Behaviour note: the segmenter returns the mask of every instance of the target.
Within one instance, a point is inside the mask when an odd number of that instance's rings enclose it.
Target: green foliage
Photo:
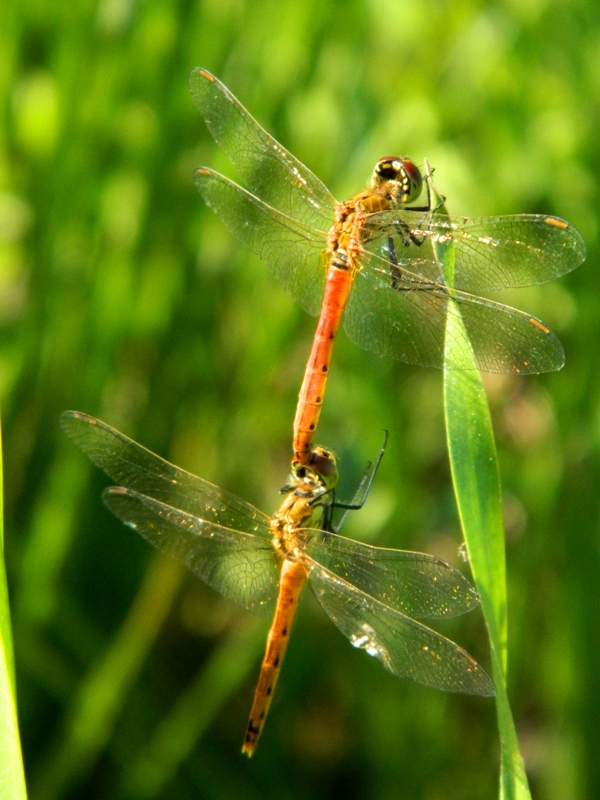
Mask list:
[[[455,494],[469,561],[478,591],[490,641],[493,674],[496,687],[496,700],[501,752],[500,800],[531,800],[529,788],[507,693],[507,605],[504,533],[499,469],[490,413],[482,380],[476,368],[476,360],[460,310],[460,303],[451,301],[446,323],[445,357],[448,364],[454,361],[454,348],[459,354],[469,353],[472,367],[464,371],[444,370],[444,408],[449,456]],[[454,243],[434,242],[434,255],[441,265],[448,286],[454,286],[455,260]],[[438,213],[448,214],[442,198],[436,197],[442,204]]]
[[[239,756],[264,631],[197,583],[178,577],[103,509],[99,493],[106,484],[58,430],[59,412],[76,407],[104,419],[151,449],[269,511],[274,509],[289,465],[292,418],[314,326],[255,258],[244,252],[200,200],[192,185],[192,169],[203,163],[227,171],[188,94],[187,75],[199,63],[218,75],[263,124],[342,198],[358,191],[380,156],[396,152],[433,163],[437,185],[458,214],[547,212],[563,216],[582,230],[589,246],[588,265],[554,284],[515,292],[508,301],[544,319],[561,336],[568,358],[563,372],[539,377],[484,378],[497,439],[507,543],[507,627],[510,700],[533,795],[544,800],[579,800],[600,793],[596,708],[600,705],[600,629],[595,605],[600,507],[599,414],[597,244],[598,13],[593,0],[480,3],[307,2],[235,0],[61,3],[9,3],[0,30],[0,378],[5,426],[6,563],[11,597],[21,732],[31,797],[331,797],[491,797],[497,793],[498,757],[493,702],[452,697],[396,680],[340,637],[308,597],[303,601],[268,724],[252,763]],[[348,521],[346,533],[366,541],[436,553],[457,565],[460,534],[444,442],[443,374],[373,359],[339,336],[318,441],[337,450],[348,494],[387,428],[390,442],[368,504]],[[489,666],[482,615],[475,611],[443,630]]]
[[[482,380],[476,368],[476,360],[460,310],[460,303],[451,301],[446,323],[445,356],[448,364],[454,362],[453,350],[470,354],[472,367],[464,371],[444,370],[444,408],[449,456],[456,499],[468,557],[479,594],[490,642],[493,673],[496,686],[496,700],[501,753],[500,800],[531,800],[529,788],[507,693],[507,605],[504,533],[499,469],[490,413]],[[442,268],[448,286],[454,286],[455,255],[453,243],[434,243],[434,253]],[[447,207],[443,204],[438,213],[448,214]]]
[[[9,603],[3,552],[4,547],[3,524],[2,481],[2,456],[0,447],[0,799],[5,800],[19,800],[27,797],[25,785],[17,716],[17,699]]]
[[[507,668],[507,606],[503,523],[498,465],[489,410],[480,374],[475,371],[445,371],[444,391],[448,446],[455,492],[464,536],[490,639],[493,672],[497,690],[496,698],[501,750],[501,800],[526,800],[531,797],[507,694],[506,678]],[[468,347],[468,338],[457,317],[449,316],[448,347],[460,343]]]

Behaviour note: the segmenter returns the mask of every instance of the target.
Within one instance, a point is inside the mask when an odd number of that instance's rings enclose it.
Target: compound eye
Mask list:
[[[374,171],[374,183],[379,184],[388,183],[395,188],[393,192],[395,199],[405,204],[415,201],[421,193],[423,181],[420,171],[410,158],[400,157],[386,157],[379,160]]]
[[[402,168],[402,159],[394,156],[384,157],[377,162],[374,173],[377,178],[383,181],[396,180]]]
[[[337,466],[335,458],[331,452],[317,447],[311,454],[310,463],[311,468],[319,475],[327,478],[336,474],[337,470]]]
[[[421,194],[423,183],[423,179],[420,171],[411,159],[405,157],[402,161],[402,168],[410,183],[410,187],[406,193],[408,200],[413,201],[417,199]]]

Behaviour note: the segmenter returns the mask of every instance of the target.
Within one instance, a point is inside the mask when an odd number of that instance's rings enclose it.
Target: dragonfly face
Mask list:
[[[295,461],[292,462],[292,475],[296,481],[302,481],[308,478],[322,485],[324,489],[328,491],[334,488],[338,481],[339,476],[336,455],[330,450],[326,449],[321,446],[317,446],[312,450],[307,466]]]
[[[406,158],[390,156],[380,159],[377,163],[373,173],[371,189],[378,193],[383,193],[389,200],[392,206],[399,204],[405,205],[414,202],[420,196],[423,185],[423,178],[418,168],[410,158]]]

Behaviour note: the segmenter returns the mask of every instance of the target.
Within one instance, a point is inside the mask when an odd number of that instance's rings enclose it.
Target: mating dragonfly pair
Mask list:
[[[103,497],[110,510],[164,552],[178,559],[209,585],[245,609],[261,616],[275,612],[243,749],[250,756],[260,735],[281,666],[300,594],[307,580],[330,618],[355,646],[364,649],[393,673],[442,690],[484,696],[495,694],[493,681],[466,651],[417,620],[456,616],[476,607],[477,594],[461,573],[434,556],[365,545],[336,534],[332,526],[333,507],[361,507],[382,454],[367,473],[354,502],[344,506],[333,499],[338,472],[334,454],[313,444],[335,339],[342,316],[349,337],[369,351],[423,366],[482,369],[490,372],[531,373],[560,369],[565,357],[558,338],[537,318],[471,293],[538,283],[564,274],[585,260],[585,247],[579,232],[558,217],[529,215],[472,219],[448,217],[435,202],[430,171],[426,173],[427,204],[415,206],[423,185],[421,173],[410,159],[390,157],[378,161],[370,188],[339,204],[317,177],[265,132],[222,83],[205,70],[195,69],[190,76],[191,93],[213,137],[235,165],[250,191],[206,167],[197,169],[194,182],[207,203],[243,243],[258,253],[285,287],[309,313],[321,314],[299,399],[294,428],[292,473],[279,510],[270,518],[242,500],[166,462],[102,422],[79,412],[66,412],[60,420],[65,431],[119,486],[105,490]],[[445,347],[449,319],[461,317],[471,346]],[[450,280],[437,256],[438,245],[453,247],[453,268]]]

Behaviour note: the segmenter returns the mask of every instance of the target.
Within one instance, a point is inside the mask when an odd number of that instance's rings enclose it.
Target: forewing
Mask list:
[[[234,236],[260,257],[291,296],[295,298],[308,313],[316,316],[319,312],[324,288],[325,269],[322,255],[326,242],[323,236],[303,226],[291,217],[279,212],[222,175],[206,167],[196,169],[194,179],[196,187],[209,207],[217,214]]]
[[[81,412],[68,411],[61,414],[60,423],[65,432],[112,480],[121,485],[181,511],[221,526],[254,534],[270,542],[272,535],[268,517],[250,504],[206,481],[171,464],[99,420]]]
[[[321,566],[371,597],[382,602],[387,606],[411,617],[424,618],[452,617],[471,611],[479,602],[478,595],[467,579],[457,570],[439,558],[422,553],[370,546],[332,533],[315,530],[303,530],[298,532],[297,539],[303,543],[302,551]]]
[[[274,548],[265,539],[250,533],[241,533],[186,513],[154,499],[122,487],[110,487],[103,492],[103,499],[110,511],[162,552],[176,559],[208,585],[239,606],[259,616],[268,616],[274,607],[277,596],[279,572]]]
[[[356,588],[316,562],[307,559],[305,564],[310,570],[310,584],[318,600],[332,621],[353,644],[379,659],[387,670],[400,677],[411,679],[421,684],[445,691],[472,695],[491,696],[495,694],[494,684],[487,674],[468,653],[453,642]]]
[[[332,226],[336,202],[322,182],[304,165],[268,134],[220,81],[204,69],[194,68],[190,75],[189,82],[191,94],[213,138],[231,161],[249,189],[269,205],[296,219],[309,228],[326,232]]]
[[[445,351],[446,315],[461,315],[468,334],[478,370],[494,373],[536,374],[560,369],[564,364],[564,351],[558,337],[535,317],[508,306],[427,281],[405,270],[393,272],[378,259],[365,254],[351,292],[344,318],[344,327],[349,337],[357,344],[370,352],[420,366],[454,369],[472,369],[472,355],[459,344]]]
[[[467,292],[494,291],[538,284],[555,279],[575,269],[586,259],[585,241],[577,229],[558,217],[539,215],[523,215],[488,217],[452,217],[407,209],[371,215],[367,221],[367,227],[371,232],[371,238],[365,245],[367,250],[385,259],[389,258],[391,241],[399,267],[428,280],[440,283],[444,282],[439,263],[433,253],[433,246],[453,244],[455,252],[454,287]]]

